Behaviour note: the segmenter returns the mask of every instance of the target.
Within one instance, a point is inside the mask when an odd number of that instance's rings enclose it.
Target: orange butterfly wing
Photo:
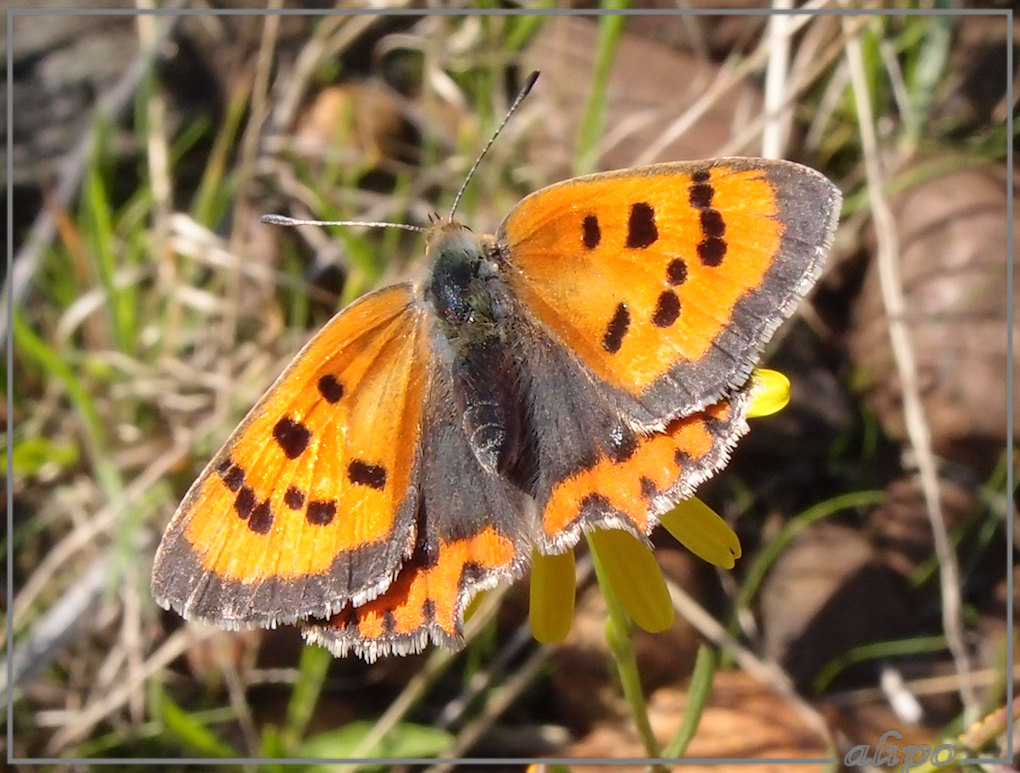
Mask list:
[[[525,198],[502,223],[496,239],[508,268],[509,282],[520,302],[561,344],[574,352],[598,379],[636,401],[632,419],[656,427],[676,416],[701,409],[746,380],[754,361],[771,334],[817,277],[834,231],[840,200],[839,190],[817,172],[789,162],[754,159],[718,159],[713,161],[665,164],[581,177],[545,188]]]
[[[415,300],[412,285],[398,285],[369,294],[337,315],[314,337],[250,413],[192,487],[173,518],[157,554],[152,580],[155,599],[185,616],[230,627],[278,624],[313,615],[328,616],[350,601],[361,603],[385,590],[414,546],[417,502],[413,478],[418,462],[418,439],[430,357],[425,307]]]

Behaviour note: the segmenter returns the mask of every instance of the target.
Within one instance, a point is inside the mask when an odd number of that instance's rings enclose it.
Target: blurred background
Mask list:
[[[4,414],[5,450],[12,465],[6,620],[13,628],[10,755],[21,757],[643,757],[607,653],[604,603],[582,559],[576,620],[562,645],[540,646],[527,632],[527,578],[473,619],[469,648],[366,663],[304,646],[296,629],[219,633],[157,608],[148,592],[152,558],[162,530],[195,476],[296,351],[336,310],[368,290],[423,269],[421,236],[392,229],[273,227],[258,223],[263,213],[423,224],[448,208],[470,165],[531,69],[543,76],[477,171],[457,215],[475,231],[492,232],[523,194],[581,172],[725,155],[786,157],[820,169],[844,190],[844,215],[819,286],[771,344],[764,362],[792,378],[792,404],[779,415],[755,422],[728,467],[698,493],[738,531],[745,552],[733,571],[716,570],[656,533],[662,571],[688,595],[670,632],[633,634],[652,728],[664,744],[683,722],[697,649],[706,644],[719,660],[688,756],[710,758],[834,758],[893,729],[914,745],[952,741],[969,757],[1006,754],[1010,585],[1007,522],[1016,518],[1016,498],[1007,485],[1010,350],[1009,131],[1008,9],[981,16],[958,5],[959,14],[670,14],[606,17],[593,5],[581,16],[435,14],[419,3],[378,2],[398,14],[329,15],[330,3],[301,3],[308,15],[196,13],[189,2],[168,3],[173,15],[137,15],[149,3],[87,2],[71,13],[7,15],[8,203],[14,251],[6,273],[3,324],[13,343],[13,412]],[[125,11],[96,16],[89,5]]]

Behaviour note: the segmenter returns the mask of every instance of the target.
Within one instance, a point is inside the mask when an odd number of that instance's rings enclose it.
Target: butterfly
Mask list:
[[[201,473],[173,517],[156,555],[152,587],[156,601],[186,617],[231,629],[297,623],[307,638],[342,656],[353,652],[367,659],[422,650],[428,643],[461,648],[464,608],[479,591],[513,581],[527,570],[532,550],[555,554],[572,548],[585,530],[624,529],[645,541],[658,518],[723,466],[746,425],[751,369],[767,340],[818,278],[841,208],[841,193],[824,175],[790,162],[740,157],[647,166],[568,179],[525,197],[492,235],[478,235],[451,218],[433,222],[424,239],[431,268],[421,280],[375,290],[342,310],[310,340]]]

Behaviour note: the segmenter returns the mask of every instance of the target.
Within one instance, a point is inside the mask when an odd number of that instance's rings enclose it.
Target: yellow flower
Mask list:
[[[780,372],[766,369],[756,369],[752,375],[753,382],[751,403],[749,409],[748,418],[756,418],[771,415],[781,410],[789,403],[790,395],[790,383],[788,378]]]
[[[726,569],[732,569],[742,553],[738,538],[723,518],[697,497],[679,502],[674,508],[660,517],[660,522],[667,531],[690,551],[707,562]]]
[[[588,542],[595,560],[601,565],[603,578],[612,588],[617,598],[631,620],[644,630],[654,633],[664,631],[672,625],[674,618],[674,610],[664,577],[650,548],[631,534],[621,530],[598,530],[588,534]]]
[[[541,554],[536,549],[533,553],[531,574],[529,617],[533,637],[541,643],[555,643],[565,640],[572,624],[575,595],[575,558],[572,550],[559,554],[549,555]]]

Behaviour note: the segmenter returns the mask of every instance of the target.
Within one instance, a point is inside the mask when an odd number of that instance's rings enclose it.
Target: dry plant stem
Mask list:
[[[979,750],[991,743],[1005,732],[1010,732],[1012,728],[1020,718],[1020,703],[1014,702],[1011,711],[1008,705],[996,709],[974,724],[958,737],[969,749]],[[1014,669],[1014,679],[1016,674],[1016,669]]]
[[[831,66],[833,62],[842,62],[843,44],[839,38],[845,33],[835,17],[827,17],[805,29],[792,53],[787,77],[789,81],[787,92],[793,92],[800,96],[807,88],[817,87],[821,93],[812,102],[815,108],[805,127],[808,135],[818,123],[828,127],[832,108],[825,106],[824,97],[828,83],[836,76],[835,68]],[[818,146],[801,142],[799,149],[807,157],[811,157],[818,152]],[[825,79],[820,82],[821,71],[817,66],[825,62]],[[791,122],[797,114],[797,107],[790,107]]]
[[[453,662],[454,656],[450,651],[443,649],[435,649],[425,664],[391,703],[350,755],[352,759],[367,758],[390,730],[398,724],[442,674]],[[341,765],[336,768],[337,772],[348,771],[353,773],[361,768],[356,765]]]
[[[786,97],[776,108],[780,110],[793,109],[794,102],[824,74],[828,77],[833,63],[843,55],[843,39],[848,35],[844,32],[839,40],[835,40],[822,54],[805,61],[799,49],[794,65],[787,74]],[[744,126],[735,128],[739,130],[717,151],[719,156],[739,155],[747,151],[755,137],[762,132],[771,115],[767,110],[763,110],[762,114],[755,117]],[[869,17],[853,18],[846,25],[854,35],[867,24]],[[818,145],[817,137],[811,142],[806,142],[805,146],[809,149]],[[841,90],[835,90],[833,99],[838,99]],[[791,33],[801,28],[797,26]]]
[[[443,649],[435,649],[422,667],[412,678],[401,692],[391,703],[350,755],[351,758],[366,758],[392,728],[396,726],[451,664],[455,658],[450,651]],[[338,771],[357,771],[357,766],[345,765],[337,768]]]
[[[785,698],[805,721],[806,725],[818,733],[832,746],[832,740],[827,722],[819,712],[797,694],[788,676],[777,664],[761,659],[745,648],[708,612],[674,582],[667,578],[667,587],[677,613],[683,617],[703,636],[730,655],[740,668],[763,684],[768,684]]]
[[[429,659],[424,669],[416,675],[375,724],[351,757],[365,757],[405,715],[451,663],[454,657],[449,651],[437,649]],[[492,724],[532,682],[553,651],[553,647],[543,647],[531,656],[524,666],[515,669],[513,677],[503,685],[499,699],[488,702],[482,716],[459,733],[457,747],[452,753],[459,754],[469,747],[465,734],[470,735],[472,742]],[[444,710],[433,726],[444,728],[454,725],[477,697],[498,678],[507,662],[518,654],[521,648],[532,641],[529,629],[525,623],[511,642],[501,650],[499,657],[479,680],[473,680],[466,694],[459,699],[453,709]],[[482,603],[466,625],[465,640],[470,643],[498,611],[506,589],[498,589],[487,593]]]
[[[241,138],[238,162],[236,168],[236,185],[240,195],[235,206],[229,249],[233,255],[243,255],[246,235],[252,219],[247,193],[249,182],[252,178],[259,149],[259,139],[270,110],[268,96],[269,78],[276,40],[279,32],[280,16],[276,14],[266,15],[256,62],[254,77],[250,88],[251,114]],[[235,268],[228,276],[226,294],[230,302],[224,305],[224,315],[218,327],[221,345],[228,348],[236,339],[238,319],[240,309],[241,275]],[[228,412],[232,388],[226,388],[220,391],[218,401],[222,411]],[[270,0],[269,9],[280,8],[280,0]],[[228,379],[224,379],[225,388],[230,383]]]
[[[154,88],[146,105],[148,130],[146,138],[147,169],[151,185],[153,202],[151,244],[159,294],[169,299],[162,322],[165,333],[160,338],[158,360],[168,351],[171,341],[176,340],[182,317],[181,305],[174,297],[172,289],[177,283],[177,262],[169,257],[168,245],[170,237],[173,204],[172,197],[173,189],[167,119],[166,101],[160,89]],[[136,20],[138,34],[143,50],[154,50],[158,42],[157,16],[139,15]],[[154,0],[142,0],[139,4],[147,9],[155,8]]]
[[[172,206],[172,188],[170,168],[170,155],[166,121],[166,102],[158,88],[146,103],[148,130],[146,141],[147,164],[154,206],[154,227],[153,242],[157,248],[157,254],[161,253],[160,246],[164,244],[168,233],[168,219]],[[140,15],[135,19],[142,50],[154,50],[159,38],[158,16]],[[139,6],[148,10],[156,8],[153,0],[139,0]]]
[[[908,438],[915,455],[922,489],[931,526],[939,565],[943,626],[960,683],[960,693],[967,721],[974,721],[978,707],[977,696],[970,676],[971,664],[964,640],[958,562],[948,535],[939,497],[936,466],[920,394],[916,361],[906,322],[906,306],[897,264],[898,250],[895,222],[884,195],[884,180],[861,48],[857,37],[847,39],[846,50],[861,136],[868,189],[875,225],[877,245],[876,258],[881,292],[889,323],[889,335],[901,387],[904,415]]]
[[[765,75],[764,102],[764,112],[767,119],[763,129],[761,146],[763,158],[782,158],[786,146],[790,122],[792,115],[792,108],[787,93],[791,41],[789,29],[792,18],[785,14],[774,14],[769,19],[767,39],[769,52]],[[773,0],[773,9],[790,9],[791,0]]]
[[[815,112],[804,136],[803,144],[808,153],[817,153],[822,146],[833,120],[848,86],[849,78],[844,61],[844,66],[831,68],[827,82],[823,85],[821,94],[817,101]],[[843,50],[845,43],[835,46],[823,57],[828,60],[830,54],[835,57],[843,58]]]
[[[93,605],[108,585],[109,561],[106,555],[93,560],[89,568],[78,573],[72,586],[63,590],[58,599],[33,620],[31,627],[25,634],[17,635],[12,650],[7,653],[7,660],[0,675],[0,683],[6,692],[27,681],[31,676],[49,665],[73,634],[86,611],[93,609]],[[11,680],[8,684],[8,667]],[[16,633],[20,626],[15,624]]]
[[[142,631],[144,622],[143,605],[139,589],[147,585],[142,576],[145,572],[143,568],[148,563],[143,561],[128,567],[124,577],[125,583],[121,596],[122,602],[121,644],[125,651],[125,677],[128,681],[137,683],[139,687],[130,696],[128,707],[132,722],[136,726],[140,725],[145,715],[145,699],[143,671],[144,667],[145,638]],[[146,602],[150,601],[147,595]]]
[[[415,703],[432,685],[452,663],[455,655],[446,649],[436,648],[423,667],[394,700],[357,747],[351,754],[352,758],[365,758],[385,736],[413,707]],[[485,622],[495,615],[505,589],[488,593],[465,627],[465,637],[466,643],[474,639]]]
[[[630,708],[637,732],[649,758],[657,758],[661,756],[659,746],[653,734],[642,688],[630,631],[630,622],[614,591],[595,550],[591,550],[594,567],[600,590],[604,597],[608,610],[607,633],[608,645],[616,666],[625,698]],[[654,766],[657,771],[666,771],[664,767]]]
[[[169,237],[172,191],[170,154],[166,120],[167,112],[165,99],[157,87],[152,92],[145,106],[147,113],[146,155],[153,202],[151,242],[158,278],[165,291],[173,285],[173,261],[162,260]],[[139,589],[149,585],[141,575],[146,574],[142,567],[149,564],[145,561],[134,563],[128,568],[124,593],[123,643],[128,648],[126,681],[139,683],[139,688],[134,692],[129,705],[131,715],[136,726],[142,722],[145,715],[145,694],[141,677],[144,670],[145,652],[145,638],[142,628],[148,616],[144,613]],[[160,28],[167,23],[152,15],[139,15],[135,21],[141,50],[157,50]],[[154,0],[139,0],[138,6],[147,10],[155,9]],[[165,347],[168,337],[163,335],[160,347]],[[172,310],[176,312],[180,307],[173,303]],[[165,322],[175,323],[172,318]],[[151,602],[146,593],[146,602]]]
[[[69,532],[54,548],[49,551],[15,598],[13,610],[15,628],[22,624],[37,596],[46,589],[59,567],[70,562],[79,551],[93,547],[99,537],[108,537],[110,532],[114,531],[126,511],[138,502],[150,488],[164,479],[189,454],[191,435],[176,444],[153,462],[126,486],[122,498],[118,501],[110,503],[98,510],[78,527]],[[193,436],[204,436],[216,423],[210,420],[203,423]]]
[[[483,669],[473,674],[458,697],[450,701],[433,721],[433,727],[446,729],[456,726],[470,710],[478,697],[482,695],[503,677],[511,663],[521,652],[533,643],[530,627],[526,623],[519,626],[511,639],[501,646],[496,657],[486,664]]]
[[[215,629],[185,626],[166,639],[161,647],[149,658],[142,672],[135,674],[115,689],[69,716],[67,722],[51,739],[46,750],[47,754],[58,755],[70,745],[84,738],[94,727],[129,701],[132,694],[143,686],[145,681],[160,672],[197,643],[219,632]]]
[[[756,72],[763,66],[769,55],[768,45],[761,45],[755,52],[731,69],[724,69],[685,112],[670,126],[635,159],[634,165],[639,166],[650,163],[656,158],[674,141],[685,133],[718,101],[750,74]],[[810,11],[829,5],[828,0],[813,0],[804,6],[804,16],[794,16],[789,24],[788,34],[793,35],[811,20]]]
[[[196,222],[190,215],[178,213],[171,216],[171,249],[175,255],[192,260],[204,268],[220,271],[237,271],[249,281],[260,284],[271,283],[278,286],[308,290],[306,283],[300,280],[295,280],[280,271],[255,262],[241,260],[227,248],[223,239],[205,226]],[[221,314],[222,298],[195,287],[185,285],[175,288],[175,295],[183,300],[188,299],[191,306],[209,315]],[[214,378],[206,374],[205,384],[214,384]],[[230,379],[230,375],[219,377]],[[205,301],[198,301],[200,297]]]
[[[828,694],[824,696],[824,704],[838,708],[854,708],[877,702],[887,702],[887,693],[880,687],[867,687]],[[954,673],[938,676],[907,680],[904,684],[914,696],[946,695],[958,691],[959,679]],[[1001,684],[1004,677],[1003,671],[995,667],[974,670],[971,674],[971,682],[977,688],[990,690]],[[1020,664],[1016,664],[1010,673],[1005,674],[1006,679],[1020,680]],[[1020,711],[1020,701],[1014,705],[1016,710]]]
[[[335,58],[369,30],[376,21],[376,17],[370,13],[350,16],[325,16],[318,21],[312,37],[297,56],[293,69],[280,81],[282,88],[274,97],[273,112],[270,124],[272,130],[276,132],[288,130],[296,119],[300,106],[323,63]],[[385,5],[389,11],[408,6],[408,0],[392,0]]]
[[[524,664],[514,669],[512,675],[500,686],[491,692],[480,716],[465,726],[457,735],[457,742],[450,756],[459,756],[465,753],[492,725],[534,682],[540,675],[554,649],[553,645],[543,645],[533,652]],[[436,767],[436,773],[453,770],[454,766],[449,763]]]
[[[956,744],[949,740],[958,750],[961,745],[965,750],[976,754],[967,754],[961,751],[960,756],[980,756],[980,751],[1003,735],[1012,733],[1014,725],[1020,717],[1020,704],[1014,703],[1011,712],[1008,705],[999,707],[976,722],[966,731],[956,736]],[[937,764],[932,757],[913,769],[913,773],[934,773],[945,770],[956,770],[961,767],[952,761],[941,765]],[[1003,765],[1001,769],[1014,770],[1014,768]],[[1001,768],[988,768],[995,770]]]
[[[228,642],[223,636],[213,643],[212,649],[220,672],[223,676],[230,704],[236,716],[247,751],[247,756],[258,757],[260,746],[260,735],[249,705],[244,684],[232,654],[233,644]]]
[[[26,615],[32,613],[37,598],[47,587],[58,567],[76,560],[80,553],[93,550],[97,541],[109,540],[126,512],[142,498],[188,455],[191,435],[184,437],[158,457],[126,486],[122,497],[98,510],[70,532],[46,555],[15,598],[12,612],[16,631],[24,622]],[[63,593],[58,600],[44,610],[36,613],[31,629],[18,637],[14,656],[8,653],[15,661],[15,684],[25,678],[26,671],[17,653],[23,650],[37,652],[30,666],[35,670],[46,667],[60,651],[59,639],[72,630],[82,616],[92,609],[91,600],[99,595],[111,570],[108,556],[91,557],[92,570],[76,576],[74,585]],[[155,673],[151,664],[156,653],[137,670],[131,669],[127,682],[141,684],[146,674]],[[210,420],[204,423],[207,427],[216,425]],[[6,687],[6,669],[1,680]],[[121,693],[127,701],[132,693]],[[118,709],[118,705],[111,705],[110,711]],[[200,428],[196,434],[205,434]]]

